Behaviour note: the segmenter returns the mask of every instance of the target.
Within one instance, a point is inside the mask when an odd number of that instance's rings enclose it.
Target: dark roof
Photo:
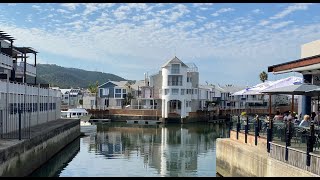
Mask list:
[[[15,40],[15,39],[6,33],[0,30],[0,39],[11,41]]]
[[[16,47],[14,48],[23,53],[35,53],[33,54],[39,53],[37,51],[30,47]]]
[[[303,61],[316,58],[320,57],[320,53],[319,55],[312,56],[303,58],[297,60],[289,61],[284,63],[273,65],[268,67],[268,72],[273,72],[273,68],[280,66],[294,63]]]

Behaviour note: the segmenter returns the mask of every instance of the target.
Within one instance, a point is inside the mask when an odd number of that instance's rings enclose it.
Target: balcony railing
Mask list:
[[[0,66],[3,67],[10,69],[12,69],[13,65],[13,61],[11,57],[6,55],[2,53],[0,53]]]
[[[36,76],[36,67],[35,67],[32,65],[27,63],[26,68],[26,74],[30,75],[31,76]],[[17,74],[23,74],[24,70],[24,68],[25,62],[19,62],[17,65]]]

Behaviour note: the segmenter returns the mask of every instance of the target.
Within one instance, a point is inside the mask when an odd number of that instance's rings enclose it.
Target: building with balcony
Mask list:
[[[60,107],[61,103],[60,93],[59,89],[54,89],[49,87],[43,88],[42,84],[37,84],[36,77],[36,56],[37,52],[33,49],[29,47],[17,47],[13,45],[15,39],[6,33],[0,30],[0,130],[1,128],[0,135],[14,131],[18,129],[19,116],[22,121],[21,129],[47,122],[59,119],[61,111]],[[34,61],[32,64],[28,64],[29,60],[27,55],[34,55]]]
[[[127,94],[127,90],[129,87],[130,83],[127,81],[107,81],[107,82],[99,86],[98,87],[98,106],[104,108],[115,108],[119,109],[123,107],[124,105],[124,99],[126,98]]]
[[[37,84],[36,77],[36,63],[37,51],[30,47],[17,47],[13,45],[15,39],[6,33],[0,30],[0,79],[7,79],[11,81],[32,84]],[[33,59],[30,63],[29,57],[33,55]]]

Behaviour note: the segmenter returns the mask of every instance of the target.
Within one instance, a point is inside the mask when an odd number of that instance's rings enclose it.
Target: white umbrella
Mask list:
[[[315,85],[311,84],[304,84],[300,83],[302,84],[296,84],[282,87],[278,88],[269,89],[261,91],[261,93],[272,94],[283,94],[300,95],[308,95],[308,91],[309,91],[320,88],[320,86]]]

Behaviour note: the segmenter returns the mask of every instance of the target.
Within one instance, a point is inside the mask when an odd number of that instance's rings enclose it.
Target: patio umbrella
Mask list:
[[[291,85],[278,88],[268,89],[261,91],[261,93],[269,94],[269,98],[273,94],[291,94],[292,96],[291,111],[294,112],[294,95],[308,95],[307,91],[313,90],[319,88],[320,88],[320,86],[318,86],[311,84],[302,83],[298,83],[298,84]],[[269,106],[270,109],[269,114],[271,114],[271,98],[269,101],[270,105]]]
[[[320,94],[320,87],[318,88],[317,88],[310,90],[306,91],[306,94],[309,96],[319,96]]]
[[[320,86],[315,85],[311,84],[305,84],[300,83],[302,84],[296,84],[282,87],[278,88],[268,89],[261,91],[261,93],[270,94],[283,94],[300,95],[309,95],[311,94],[307,92],[313,90],[314,90],[319,88],[320,90]],[[320,94],[320,91],[319,92]]]

